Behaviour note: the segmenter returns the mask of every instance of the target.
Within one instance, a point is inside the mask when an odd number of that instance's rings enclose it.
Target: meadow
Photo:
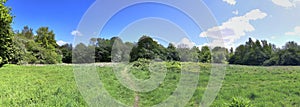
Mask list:
[[[0,106],[65,106],[69,107],[76,106],[88,106],[84,99],[77,88],[73,70],[73,66],[67,65],[56,65],[34,66],[4,65],[0,70]],[[227,106],[232,100],[235,97],[241,98],[249,100],[251,105],[257,107],[266,107],[264,106],[279,107],[283,106],[287,107],[291,106],[293,107],[300,106],[300,66],[274,66],[270,67],[254,66],[250,66],[228,65],[226,71],[226,75],[223,82],[222,87],[215,100],[211,106]],[[97,67],[99,77],[101,78],[105,88],[111,96],[120,102],[127,105],[132,106],[136,103],[141,107],[151,106],[159,103],[167,99],[173,92],[176,88],[180,78],[180,64],[176,63],[168,63],[166,75],[162,83],[155,89],[149,92],[138,92],[139,101],[135,103],[135,100],[137,93],[129,89],[122,85],[114,74],[112,67]],[[200,106],[198,105],[201,100],[208,83],[211,69],[209,64],[198,64],[201,68],[197,88],[193,96],[187,104],[186,106],[191,107]],[[133,67],[130,71],[134,76],[140,79],[149,79],[149,72],[146,68],[148,66],[141,66]]]

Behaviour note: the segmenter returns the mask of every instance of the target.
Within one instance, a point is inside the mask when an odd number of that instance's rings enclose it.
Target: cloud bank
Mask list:
[[[251,32],[255,30],[254,26],[250,23],[250,21],[254,21],[256,20],[265,18],[268,15],[258,9],[256,9],[249,12],[242,16],[240,16],[234,17],[223,23],[222,24],[221,26],[217,26],[209,29],[206,31],[201,33],[200,36],[201,37],[207,37],[211,39],[212,39],[212,43],[210,43],[210,46],[214,47],[215,46],[222,46],[227,48],[234,47],[234,42],[239,39],[241,38],[239,37],[245,36],[247,32]],[[223,40],[222,38],[223,35]]]

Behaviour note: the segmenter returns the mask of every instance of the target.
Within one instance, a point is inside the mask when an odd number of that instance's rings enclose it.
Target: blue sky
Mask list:
[[[277,45],[279,48],[289,41],[293,41],[300,42],[300,0],[203,0],[216,19],[217,24],[218,25],[200,28],[193,21],[187,13],[183,12],[175,7],[160,4],[150,3],[143,3],[127,7],[119,11],[107,22],[103,29],[99,29],[97,37],[109,38],[113,36],[119,36],[126,41],[135,41],[143,34],[155,37],[160,41],[172,42],[176,44],[184,43],[193,46],[212,45],[210,46],[219,45],[224,46],[228,48],[237,46],[244,43],[249,37],[261,40],[266,40]],[[96,0],[13,0],[9,0],[6,5],[12,7],[12,12],[15,17],[13,26],[14,30],[21,30],[26,24],[36,30],[38,27],[47,26],[55,32],[57,41],[61,43],[74,43],[74,37],[80,36],[82,31],[77,30],[79,23],[86,12],[95,1]],[[94,17],[91,23],[97,23],[102,18]],[[200,9],[194,8],[194,11],[201,15],[203,11],[199,10]],[[221,31],[223,38],[220,38],[220,33],[215,33]],[[112,5],[118,2],[114,2],[106,5]],[[206,17],[203,15],[204,22]],[[101,15],[106,13],[97,13]]]

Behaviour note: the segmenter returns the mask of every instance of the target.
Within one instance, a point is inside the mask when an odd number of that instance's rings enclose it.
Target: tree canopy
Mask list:
[[[12,58],[14,54],[13,46],[13,42],[12,40],[14,35],[11,26],[12,21],[13,23],[13,16],[11,14],[11,10],[10,8],[5,6],[6,0],[0,0],[0,34],[0,66],[4,64],[9,62]]]

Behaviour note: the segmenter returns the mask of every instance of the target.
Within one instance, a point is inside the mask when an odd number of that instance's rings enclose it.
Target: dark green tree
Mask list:
[[[98,62],[111,62],[111,56],[112,46],[113,42],[112,44],[111,40],[102,38],[97,38],[97,41],[95,49],[95,61]]]
[[[210,63],[211,61],[212,56],[211,58],[211,52],[209,47],[208,46],[204,46],[201,48],[200,55],[200,59],[199,57],[200,61],[200,62],[205,63]]]
[[[9,63],[10,60],[14,57],[13,42],[13,37],[14,35],[11,26],[12,21],[13,23],[13,16],[11,14],[11,8],[5,6],[6,0],[0,0],[0,29],[1,27],[0,32],[0,66],[2,66],[4,64]]]
[[[142,36],[139,40],[136,46],[134,47],[133,48],[131,54],[130,52],[131,60],[131,61],[135,61],[139,59],[139,58],[150,59],[152,60],[157,59],[161,59],[160,57],[160,53],[162,53],[162,50],[161,52],[159,44],[150,37],[146,36]]]
[[[95,56],[94,51],[95,53],[95,47],[91,46],[88,46],[82,43],[78,44],[77,44],[73,50],[72,53],[72,62],[75,63],[94,63],[95,61]]]
[[[176,47],[172,44],[170,43],[167,48],[167,60],[170,61],[180,61],[179,53],[177,51]]]
[[[279,65],[300,65],[300,47],[297,43],[293,42],[288,42],[284,47],[279,53]]]
[[[72,44],[66,44],[59,47],[60,51],[61,49],[62,57],[62,62],[65,63],[72,63]]]
[[[47,48],[57,48],[58,46],[57,42],[56,44],[55,36],[54,32],[52,30],[50,31],[48,27],[41,27],[36,31],[37,35],[35,41],[36,42],[42,46],[42,47]]]

